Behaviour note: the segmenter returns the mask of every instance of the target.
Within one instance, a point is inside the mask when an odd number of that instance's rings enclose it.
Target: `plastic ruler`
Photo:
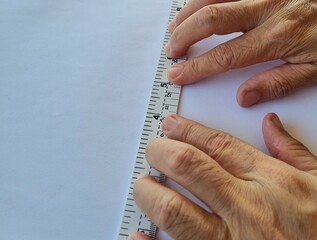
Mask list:
[[[129,190],[123,216],[118,238],[120,240],[126,239],[130,233],[137,232],[143,232],[150,236],[153,239],[155,239],[157,228],[145,215],[138,207],[134,201],[133,194],[134,183],[138,177],[145,174],[149,174],[157,179],[162,184],[165,180],[165,176],[149,166],[145,158],[145,152],[147,144],[153,139],[159,137],[164,137],[164,133],[161,129],[162,122],[166,116],[177,112],[180,95],[181,91],[181,87],[170,83],[167,78],[166,72],[169,67],[174,64],[185,60],[179,59],[171,59],[167,57],[164,50],[166,45],[169,40],[171,35],[167,29],[166,31],[164,41],[154,81],[148,106],[144,125],[138,150]],[[172,0],[171,11],[169,17],[170,22],[186,3],[186,0]]]

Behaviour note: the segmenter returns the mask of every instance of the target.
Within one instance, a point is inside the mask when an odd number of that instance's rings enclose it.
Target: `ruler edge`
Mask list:
[[[124,236],[120,234],[122,225],[123,224],[124,214],[126,210],[126,204],[128,200],[129,196],[129,192],[131,187],[134,183],[133,182],[133,174],[136,167],[136,160],[138,155],[137,151],[134,157],[133,167],[130,175],[129,182],[124,203],[123,211],[121,213],[120,223],[118,228],[117,235],[116,234],[118,240],[122,239],[122,237],[126,237],[127,238],[129,236]],[[186,4],[187,0],[171,0],[168,17],[167,23],[165,29],[165,31],[163,35],[163,39],[160,53],[159,54],[159,59],[163,54],[161,53],[164,53],[166,44],[164,40],[168,35],[170,39],[171,34],[168,29],[169,24],[171,20],[173,5],[178,5],[179,8],[179,2],[184,2],[182,7]],[[145,117],[144,115],[143,125],[141,133],[139,137],[138,147],[137,150],[139,150],[143,131],[144,131],[144,127],[146,118],[148,113],[147,113],[149,106],[152,94],[150,93],[147,103],[146,108]],[[151,228],[154,228],[153,233],[154,231],[154,234],[149,236],[151,239],[155,240],[156,238],[158,228],[149,218]],[[154,87],[155,81],[155,79],[158,73],[158,69],[160,60],[157,60],[155,73],[152,79],[154,79],[151,86],[150,91],[152,91]],[[178,100],[177,102],[178,102],[175,113],[179,112],[178,111],[181,99],[181,86],[173,84],[174,86],[178,86],[180,89]],[[166,179],[166,178],[165,174],[161,173],[160,174],[158,182],[164,184]]]

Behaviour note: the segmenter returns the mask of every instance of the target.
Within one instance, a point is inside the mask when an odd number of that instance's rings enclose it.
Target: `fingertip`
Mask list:
[[[188,124],[190,124],[190,121],[187,119],[182,117],[177,114],[173,114],[166,117],[163,122],[162,129],[169,139],[175,140],[184,141],[183,134],[184,136],[184,131],[188,128]]]
[[[275,126],[282,130],[284,130],[283,124],[282,123],[279,117],[274,113],[273,113],[271,117],[271,121],[275,124]]]
[[[165,46],[165,53],[167,57],[170,57],[170,50],[171,52],[170,42],[168,42]]]
[[[127,240],[150,240],[150,237],[144,234],[145,233],[136,232],[134,233],[133,233],[129,235]]]
[[[147,176],[150,176],[147,174],[142,174],[144,175],[140,175],[136,180],[137,181]]]
[[[152,176],[151,176],[148,174],[142,174],[144,175],[140,175],[136,180],[134,184],[134,192],[137,192],[138,189],[140,184],[142,184],[143,180],[153,180]]]
[[[184,69],[182,65],[181,64],[177,64],[175,65],[174,65],[168,69],[167,76],[170,81],[176,84],[180,84],[182,82],[181,79],[183,76]]]
[[[204,74],[200,71],[194,70],[188,60],[187,62],[177,64],[173,65],[168,69],[167,73],[167,77],[171,83],[178,85],[183,85],[192,84],[204,79],[209,76],[202,75]]]
[[[275,113],[271,112],[271,113],[266,114],[264,118],[263,119],[262,123],[262,127],[264,135],[266,135],[266,133],[272,124],[273,122],[272,123],[272,118]]]
[[[274,148],[275,150],[274,142],[275,142],[281,137],[286,136],[284,135],[288,133],[284,130],[284,128],[279,118],[276,113],[271,112],[266,115],[263,120],[262,127],[263,134],[265,142],[271,153],[274,155],[275,151]]]
[[[136,233],[133,233],[129,235],[127,239],[128,240],[137,240],[138,238],[136,235]]]
[[[281,133],[279,126],[281,125],[275,123],[278,123],[279,119],[275,113],[271,112],[266,115],[263,120],[262,125],[262,130],[265,143],[269,151],[273,157],[275,157],[277,153],[278,149],[276,143],[280,141]]]
[[[273,112],[269,112],[271,113],[267,113],[264,118],[264,122],[272,122],[272,117],[273,119],[274,115],[277,115]]]
[[[240,106],[245,108],[250,107],[255,104],[261,101],[261,96],[258,91],[254,90],[248,90],[243,88],[239,88],[237,95],[237,101]]]
[[[141,201],[143,194],[144,196],[144,191],[145,187],[149,181],[155,181],[153,177],[148,174],[144,174],[144,175],[139,176],[134,183],[133,192],[133,197],[138,206],[140,205],[140,199]]]
[[[266,115],[264,119],[264,123],[268,123],[269,125],[273,124],[274,127],[276,127],[281,130],[284,130],[284,128],[281,121],[277,115],[276,113],[271,112]]]
[[[178,118],[177,114],[173,114],[168,116],[164,119],[162,126],[162,128],[165,134],[169,137],[173,131],[174,131],[177,126],[178,122]]]
[[[175,59],[180,57],[181,56],[183,55],[179,55],[177,51],[174,46],[175,46],[175,45],[171,39],[165,46],[165,53],[168,58]]]
[[[241,107],[246,108],[251,107],[245,102],[244,97],[244,93],[240,93],[239,90],[236,96],[236,99],[238,103]]]
[[[168,26],[168,29],[170,33],[173,33],[174,29],[175,30],[177,23],[176,22],[176,18],[174,18],[170,23]]]

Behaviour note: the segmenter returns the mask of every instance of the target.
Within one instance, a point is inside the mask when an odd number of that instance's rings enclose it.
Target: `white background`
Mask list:
[[[128,0],[115,1],[105,0],[60,0],[54,1],[32,0],[0,0],[0,239],[6,240],[69,239],[116,239],[148,102],[170,8],[171,1],[151,0],[146,1]],[[317,129],[317,92],[316,88],[305,89],[277,101],[261,104],[249,109],[243,109],[236,104],[235,95],[239,84],[256,73],[279,63],[275,62],[230,72],[184,88],[180,108],[181,115],[201,122],[211,127],[223,129],[265,151],[261,130],[262,119],[266,113],[273,111],[278,113],[290,132],[305,143],[316,155]],[[233,36],[223,37],[214,37],[194,46],[190,51],[191,55],[195,55]]]

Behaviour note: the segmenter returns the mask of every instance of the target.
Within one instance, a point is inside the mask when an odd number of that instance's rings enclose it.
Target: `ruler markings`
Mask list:
[[[147,110],[141,138],[131,179],[129,190],[127,197],[121,225],[119,231],[118,240],[125,240],[130,233],[135,232],[143,232],[151,237],[150,238],[155,239],[157,228],[141,211],[134,202],[133,195],[134,183],[138,177],[144,174],[149,174],[155,178],[159,183],[164,183],[165,179],[165,175],[150,167],[145,159],[145,155],[146,145],[153,139],[159,137],[164,137],[164,133],[161,129],[163,120],[166,116],[177,112],[178,104],[180,95],[181,87],[173,84],[168,81],[166,72],[169,67],[175,63],[185,60],[186,59],[178,59],[178,60],[167,58],[164,49],[166,44],[172,35],[166,30],[160,57],[158,61],[158,64]],[[173,0],[171,6],[171,12],[168,18],[170,22],[176,15],[179,10],[186,4],[186,0]]]

